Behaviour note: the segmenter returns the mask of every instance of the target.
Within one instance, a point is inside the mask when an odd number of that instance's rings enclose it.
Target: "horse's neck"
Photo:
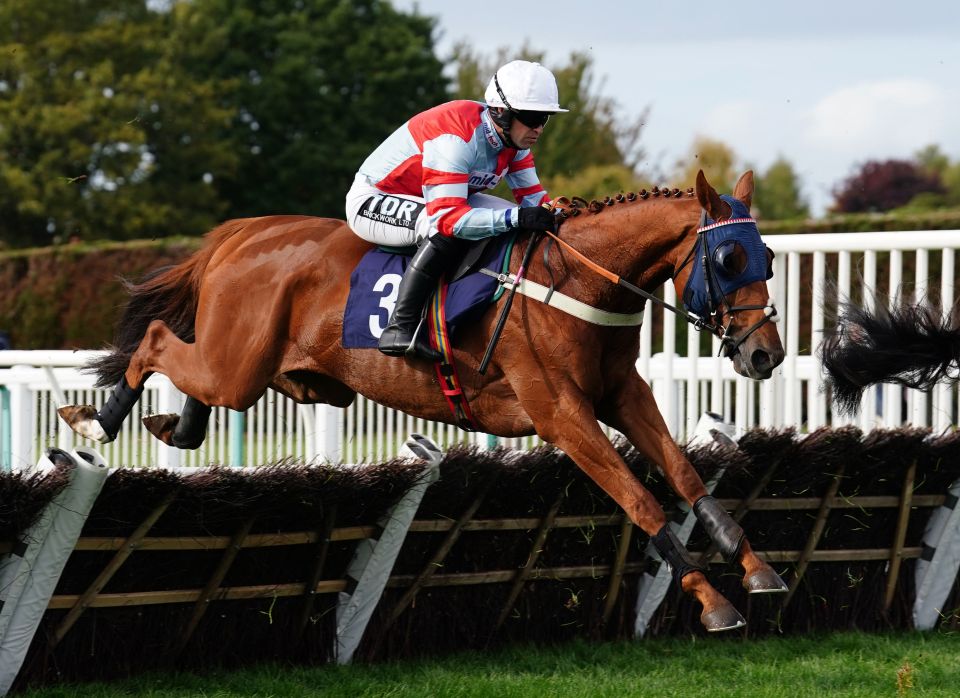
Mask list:
[[[698,205],[694,199],[616,204],[596,214],[583,214],[586,218],[578,217],[576,224],[569,226],[569,236],[561,230],[561,237],[591,260],[626,280],[648,291],[652,291],[671,278],[692,243],[696,225]],[[564,272],[576,277],[597,296],[594,302],[623,304],[622,298],[617,301],[617,297],[636,298],[589,271],[581,264],[574,262],[564,264]],[[583,275],[589,275],[593,282],[585,280]]]

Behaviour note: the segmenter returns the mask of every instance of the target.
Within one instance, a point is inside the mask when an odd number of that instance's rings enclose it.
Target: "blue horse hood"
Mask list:
[[[767,255],[767,249],[760,236],[755,220],[751,217],[748,207],[739,200],[729,195],[722,195],[721,199],[731,205],[732,217],[719,223],[708,217],[704,225],[698,229],[698,239],[693,252],[692,270],[684,289],[683,302],[687,309],[701,317],[709,315],[711,308],[715,308],[722,303],[725,296],[753,282],[771,278]],[[728,241],[738,242],[745,250],[747,257],[747,266],[742,273],[730,277],[723,269],[713,265],[712,283],[709,289],[704,266],[704,258],[712,256],[719,245]],[[702,247],[704,243],[708,246],[706,256]]]

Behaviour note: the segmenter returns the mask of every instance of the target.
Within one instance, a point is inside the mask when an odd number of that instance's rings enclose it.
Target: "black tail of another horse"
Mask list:
[[[180,264],[154,271],[138,284],[124,281],[130,297],[125,307],[112,344],[108,349],[110,353],[87,364],[84,369],[97,374],[96,387],[110,387],[116,385],[126,370],[132,355],[145,335],[148,325],[154,320],[161,320],[184,342],[193,342],[199,287],[206,268],[215,251],[227,240],[245,228],[250,219],[241,219],[226,222],[208,233],[206,245]]]
[[[843,301],[839,310],[836,333],[823,339],[818,352],[836,403],[843,413],[856,414],[865,388],[877,383],[892,383],[927,391],[944,378],[957,379],[957,369],[960,358],[960,330],[950,319],[944,320],[939,313],[921,305],[904,304],[888,309],[879,301],[874,310],[868,310]]]

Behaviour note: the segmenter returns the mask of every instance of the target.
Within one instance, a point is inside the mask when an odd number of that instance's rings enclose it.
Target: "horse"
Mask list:
[[[343,220],[287,215],[230,220],[208,233],[205,246],[179,265],[160,271],[133,287],[110,353],[94,364],[101,385],[117,384],[105,407],[67,406],[59,412],[77,433],[102,441],[111,439],[139,396],[146,378],[155,371],[166,375],[188,398],[182,414],[153,425],[155,435],[178,446],[197,447],[202,440],[211,405],[245,411],[270,387],[299,402],[348,406],[358,393],[381,404],[429,420],[454,423],[431,363],[413,358],[392,358],[372,349],[343,349],[341,337],[351,271],[372,246],[355,235]],[[681,588],[702,604],[701,622],[708,631],[730,630],[746,624],[741,614],[708,582],[704,571],[674,535],[661,506],[626,465],[600,426],[601,421],[624,435],[637,450],[661,469],[671,487],[689,504],[726,559],[744,567],[743,585],[751,594],[787,591],[781,577],[753,551],[738,524],[707,491],[700,477],[671,436],[649,386],[636,371],[640,322],[597,324],[521,294],[502,327],[500,341],[485,373],[477,370],[496,323],[500,299],[460,333],[453,355],[478,430],[505,438],[535,434],[566,453],[651,538]],[[672,278],[680,296],[706,298],[699,313],[687,311],[698,326],[716,332],[737,373],[755,379],[767,379],[784,356],[766,283],[772,270],[737,288],[719,282],[742,271],[746,247],[764,270],[772,269],[772,253],[763,244],[749,212],[754,187],[752,171],[742,174],[731,196],[720,196],[700,171],[694,190],[658,189],[562,208],[564,219],[549,256],[533,255],[525,277],[616,317],[637,317],[651,292]],[[749,240],[709,244],[710,234],[723,236],[727,226],[752,226]],[[512,249],[509,269],[516,276],[528,245],[537,244],[532,236]],[[603,269],[608,278],[593,273],[591,267]]]
[[[818,355],[824,369],[825,381],[841,413],[855,415],[859,410],[864,391],[877,383],[890,383],[928,392],[939,382],[946,380],[956,383],[960,378],[960,329],[954,316],[943,317],[932,305],[901,300],[889,308],[881,294],[877,294],[871,309],[843,299],[838,306],[836,329],[824,337],[818,348]]]

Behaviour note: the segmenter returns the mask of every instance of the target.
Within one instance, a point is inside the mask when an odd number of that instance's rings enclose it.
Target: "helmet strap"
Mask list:
[[[511,110],[494,107],[489,108],[492,121],[501,129],[501,137],[504,143],[507,147],[519,150],[519,146],[510,137],[509,133],[514,117]]]
[[[499,84],[497,70],[493,77],[494,85],[501,100],[505,106],[497,113],[491,109],[491,116],[495,124],[501,128],[502,132],[502,138],[507,147],[519,150],[519,146],[513,141],[509,134],[510,129],[514,118],[513,109]]]

